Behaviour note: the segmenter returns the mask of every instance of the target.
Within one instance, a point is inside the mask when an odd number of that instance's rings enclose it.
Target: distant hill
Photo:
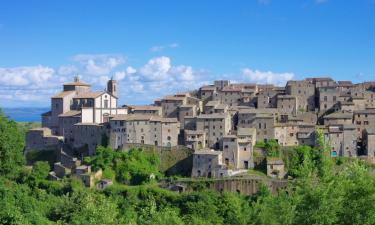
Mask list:
[[[2,108],[2,110],[6,116],[18,122],[41,122],[41,114],[50,110],[47,108]]]

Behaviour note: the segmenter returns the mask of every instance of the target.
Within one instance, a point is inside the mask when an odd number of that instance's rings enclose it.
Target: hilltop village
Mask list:
[[[254,146],[258,143],[265,143],[270,140],[276,140],[280,146],[315,145],[317,128],[323,132],[325,140],[331,148],[331,157],[364,157],[371,160],[375,157],[375,82],[367,82],[355,84],[349,81],[338,81],[328,78],[307,78],[303,80],[290,80],[282,87],[271,85],[244,83],[232,83],[227,80],[214,81],[214,84],[201,87],[197,90],[167,96],[156,100],[150,105],[118,105],[118,89],[116,80],[109,80],[105,91],[92,91],[89,85],[76,78],[73,82],[63,84],[63,90],[51,97],[51,110],[42,115],[42,128],[32,129],[27,133],[25,151],[55,149],[61,149],[61,162],[55,166],[54,176],[64,175],[65,168],[76,166],[78,171],[85,173],[90,169],[77,164],[79,160],[69,155],[67,149],[84,149],[88,155],[94,155],[97,146],[105,142],[114,150],[126,150],[135,144],[139,146],[155,146],[161,148],[171,148],[182,145],[193,150],[193,167],[191,173],[192,177],[220,177],[231,176],[254,167]],[[280,169],[278,176],[283,176],[282,162],[277,159],[270,159],[267,163],[271,169]]]

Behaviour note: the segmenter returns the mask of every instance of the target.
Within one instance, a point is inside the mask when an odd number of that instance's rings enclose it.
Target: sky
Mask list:
[[[106,82],[111,76],[119,82],[119,104],[150,104],[155,99],[166,95],[189,90],[211,83],[216,79],[228,79],[234,82],[262,83],[284,85],[287,80],[309,77],[329,76],[338,80],[351,80],[355,82],[375,80],[375,0],[236,0],[204,1],[200,0],[178,1],[173,0],[153,1],[102,1],[96,0],[34,1],[5,0],[0,2],[0,107],[49,107],[51,95],[60,91],[64,82],[72,81],[74,76],[79,76],[83,81],[92,84],[92,90],[104,90]]]

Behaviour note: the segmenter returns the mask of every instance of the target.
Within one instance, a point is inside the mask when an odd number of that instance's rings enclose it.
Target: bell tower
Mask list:
[[[118,97],[117,92],[117,81],[113,79],[113,76],[107,83],[107,91],[112,95],[116,97]]]

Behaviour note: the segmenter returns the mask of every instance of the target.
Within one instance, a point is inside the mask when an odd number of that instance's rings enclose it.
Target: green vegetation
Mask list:
[[[118,182],[125,184],[137,185],[147,183],[151,177],[155,176],[160,177],[159,168],[160,161],[157,154],[144,151],[141,149],[132,149],[127,152],[123,152],[113,151],[111,148],[99,146],[96,151],[96,155],[92,157],[86,157],[85,162],[92,165],[94,169],[102,169],[105,175],[109,178],[115,177]]]
[[[52,166],[54,162],[55,162],[58,160],[58,156],[55,150],[47,150],[43,151],[28,151],[26,154],[26,161],[28,165],[31,165],[38,161],[46,161]]]
[[[16,122],[8,120],[0,109],[0,176],[12,177],[17,174],[19,170],[23,165],[25,161],[23,155],[24,141],[24,137],[21,132],[20,132]]]
[[[26,134],[26,132],[30,129],[37,128],[41,127],[41,123],[37,122],[17,122],[17,125],[19,129],[22,134]]]
[[[337,224],[341,225],[358,224],[375,224],[375,178],[370,174],[368,165],[358,160],[336,159],[336,166],[329,155],[329,150],[323,141],[322,134],[318,132],[318,147],[298,146],[282,154],[279,146],[272,142],[266,146],[267,155],[283,157],[289,170],[289,176],[295,178],[286,190],[282,190],[276,194],[271,194],[266,187],[262,186],[256,195],[248,197],[233,193],[221,193],[208,190],[204,185],[197,187],[195,192],[179,194],[162,189],[149,179],[151,174],[155,175],[156,179],[162,176],[158,154],[140,149],[134,149],[128,152],[115,152],[105,147],[98,148],[96,156],[85,158],[94,168],[102,168],[104,175],[117,181],[115,184],[103,190],[85,188],[81,182],[72,178],[67,178],[57,182],[46,180],[50,167],[48,163],[40,161],[35,163],[32,168],[24,166],[22,150],[23,146],[23,136],[16,123],[8,120],[0,112],[0,224],[134,224],[159,225],[200,224],[209,225],[224,224],[239,225],[246,224],[269,225],[284,224],[288,225],[311,224]]]

